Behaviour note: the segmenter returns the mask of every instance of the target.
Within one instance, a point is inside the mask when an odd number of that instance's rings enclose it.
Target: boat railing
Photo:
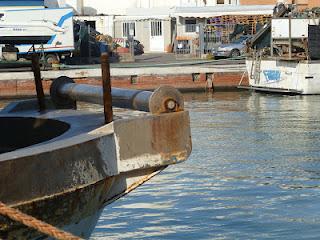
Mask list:
[[[107,123],[112,122],[113,118],[112,106],[148,112],[156,114],[184,111],[184,102],[182,94],[176,89],[170,86],[161,86],[154,91],[155,92],[142,90],[115,88],[111,88],[110,67],[107,53],[103,53],[101,56],[102,82],[102,87],[85,84],[78,84],[72,79],[65,76],[61,76],[54,80],[51,85],[50,92],[51,99],[57,108],[70,108],[70,106],[75,107],[77,101],[92,103],[97,104],[102,104],[104,107],[105,122]],[[40,111],[44,111],[46,107],[45,103],[40,71],[38,54],[34,53],[33,56],[33,69],[37,93],[37,97]]]
[[[94,86],[86,84],[76,84],[73,79],[65,76],[61,76],[54,80],[51,86],[50,91],[51,98],[54,104],[58,107],[63,107],[67,105],[75,105],[75,101],[79,101],[103,105],[105,110],[105,118],[107,123],[112,121],[112,106],[136,110],[149,112],[153,114],[157,114],[175,112],[184,110],[184,102],[182,94],[172,86],[161,86],[154,91],[155,92],[149,91],[130,89],[116,88],[111,88],[110,77],[110,68],[107,54],[103,54],[101,57],[102,78],[103,86]]]

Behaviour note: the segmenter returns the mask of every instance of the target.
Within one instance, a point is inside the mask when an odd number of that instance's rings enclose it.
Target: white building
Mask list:
[[[168,0],[164,1],[154,0],[79,0],[44,0],[48,7],[73,7],[78,19],[85,20],[98,31],[116,38],[126,38],[129,32],[145,46],[145,52],[156,51],[162,52],[169,48],[178,36],[186,37],[195,35],[196,30],[195,26],[199,23],[205,23],[207,18],[215,16],[237,13],[238,14],[247,14],[243,11],[249,11],[248,14],[267,14],[272,13],[272,7],[268,6],[266,10],[259,6],[240,6],[240,0]]]

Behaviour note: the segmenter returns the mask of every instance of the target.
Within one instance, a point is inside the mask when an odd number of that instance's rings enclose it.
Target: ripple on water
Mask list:
[[[170,167],[161,174],[124,198],[107,207],[104,212],[91,239],[262,239],[320,239],[320,219],[319,215],[320,187],[320,111],[319,104],[320,96],[280,96],[240,92],[228,92],[211,94],[186,94],[186,107],[190,110],[193,145],[192,155],[187,162]]]

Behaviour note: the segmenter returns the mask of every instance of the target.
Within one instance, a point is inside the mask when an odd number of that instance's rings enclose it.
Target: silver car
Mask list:
[[[246,50],[246,45],[247,41],[252,37],[248,35],[243,35],[238,39],[228,44],[223,44],[216,48],[213,48],[212,51],[212,55],[216,57],[229,57],[233,58],[241,56]]]

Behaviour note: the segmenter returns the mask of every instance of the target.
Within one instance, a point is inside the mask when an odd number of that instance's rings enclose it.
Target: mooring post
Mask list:
[[[34,53],[32,55],[32,70],[34,74],[34,78],[36,87],[36,90],[38,102],[40,112],[45,110],[45,99],[42,82],[41,77],[40,66],[39,62],[39,58],[38,54]]]
[[[111,91],[110,69],[108,53],[102,53],[101,56],[101,64],[102,74],[103,94],[103,100],[104,110],[105,122],[106,124],[112,122],[113,120],[112,98]]]

